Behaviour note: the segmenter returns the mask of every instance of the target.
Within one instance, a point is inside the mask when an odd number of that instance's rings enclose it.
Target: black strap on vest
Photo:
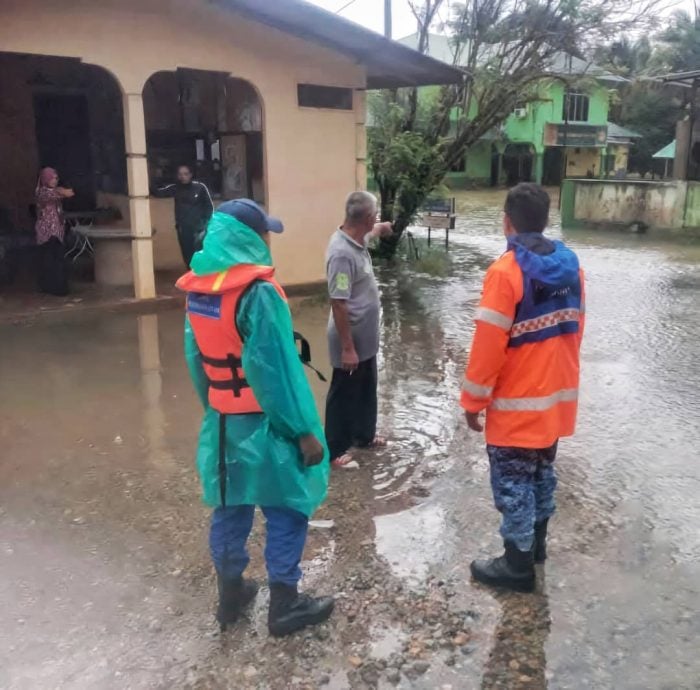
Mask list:
[[[220,412],[219,417],[219,445],[218,470],[220,489],[221,507],[226,507],[226,491],[227,477],[226,454],[226,415]]]
[[[311,350],[309,342],[298,332],[294,331],[294,340],[300,342],[300,359],[302,364],[313,370],[322,382],[326,382],[327,380],[323,374],[317,369],[311,365]]]
[[[233,362],[239,367],[242,365],[240,358],[236,358],[229,354],[226,358],[214,358],[201,354],[201,358],[203,362],[213,367],[218,368],[229,368]]]
[[[208,379],[208,383],[211,388],[217,390],[232,390],[235,397],[241,397],[240,392],[241,389],[250,387],[247,379],[238,377],[236,381],[231,380],[221,381]]]
[[[226,358],[214,358],[201,354],[202,362],[212,367],[217,368],[227,369],[231,371],[232,379],[223,381],[208,379],[209,386],[213,389],[218,390],[232,390],[235,397],[241,397],[240,390],[251,387],[247,380],[239,375],[239,368],[242,368],[242,360],[236,357],[232,354],[228,354]],[[293,335],[295,342],[300,342],[300,361],[314,372],[322,382],[327,382],[326,377],[317,369],[311,363],[311,349],[308,340],[299,333],[295,331]]]
[[[242,363],[241,359],[229,353],[226,358],[217,359],[201,354],[202,362],[212,367],[230,370],[232,378],[228,380],[221,381],[208,378],[209,385],[212,389],[219,390],[232,390],[235,398],[240,398],[242,389],[250,387],[246,379],[241,377],[238,370],[242,367]]]
[[[242,397],[240,392],[243,385],[244,379],[241,378],[238,373],[238,367],[242,365],[242,360],[229,353],[227,356],[228,364],[232,374],[232,381],[231,381],[234,397]],[[244,386],[248,387],[247,381],[246,381]]]

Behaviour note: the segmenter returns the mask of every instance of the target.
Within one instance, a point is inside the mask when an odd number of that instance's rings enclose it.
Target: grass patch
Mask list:
[[[429,275],[435,277],[445,277],[450,273],[451,265],[451,260],[449,254],[444,248],[428,246],[426,240],[407,235],[402,239],[401,246],[401,254],[404,261],[413,271]]]

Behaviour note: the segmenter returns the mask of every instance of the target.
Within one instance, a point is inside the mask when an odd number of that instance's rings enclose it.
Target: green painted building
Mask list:
[[[635,133],[615,130],[617,137],[608,137],[608,117],[611,92],[625,80],[573,56],[562,53],[552,62],[552,78],[543,79],[538,88],[537,99],[516,108],[496,133],[492,132],[467,151],[463,159],[448,175],[446,181],[451,187],[462,188],[475,184],[486,185],[514,184],[520,181],[532,181],[557,186],[563,177],[606,177],[614,170],[619,176],[621,164],[626,171],[627,152]],[[430,35],[429,55],[452,64],[453,53],[447,36]],[[417,34],[400,41],[411,47],[417,46]],[[428,98],[434,87],[428,87],[423,96]]]

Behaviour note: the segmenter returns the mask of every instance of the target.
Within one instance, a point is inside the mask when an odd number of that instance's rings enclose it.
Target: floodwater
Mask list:
[[[338,610],[329,624],[284,641],[267,638],[264,591],[247,622],[221,636],[213,623],[214,585],[206,550],[207,510],[200,504],[193,459],[200,412],[182,360],[181,314],[176,310],[138,316],[116,313],[41,319],[31,324],[0,327],[0,688],[389,688],[566,688],[663,689],[700,688],[700,395],[700,245],[686,240],[593,232],[562,232],[554,221],[551,234],[562,236],[577,250],[587,274],[587,317],[578,433],[560,444],[558,511],[551,527],[550,556],[535,595],[501,595],[469,583],[468,561],[498,549],[498,517],[491,503],[483,439],[466,431],[456,402],[484,270],[503,249],[499,193],[472,192],[459,197],[460,219],[445,263],[439,239],[429,255],[417,230],[422,261],[411,267],[381,269],[384,312],[380,384],[380,419],[392,444],[376,456],[362,454],[360,471],[333,474],[330,496],[311,531],[304,566],[306,588],[340,593]],[[296,324],[311,340],[316,359],[326,371],[324,334],[327,308],[321,298],[294,304]],[[262,578],[260,526],[252,538],[252,574]],[[442,275],[419,273],[423,267],[442,263]],[[322,407],[324,385],[311,381]]]

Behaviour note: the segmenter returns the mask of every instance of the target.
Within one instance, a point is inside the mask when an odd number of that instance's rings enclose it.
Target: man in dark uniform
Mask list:
[[[187,165],[180,165],[177,170],[177,182],[153,191],[153,196],[160,198],[174,198],[176,227],[178,239],[184,263],[189,268],[193,254],[201,248],[207,225],[214,211],[213,203],[208,188],[203,183],[193,180],[192,169]]]

